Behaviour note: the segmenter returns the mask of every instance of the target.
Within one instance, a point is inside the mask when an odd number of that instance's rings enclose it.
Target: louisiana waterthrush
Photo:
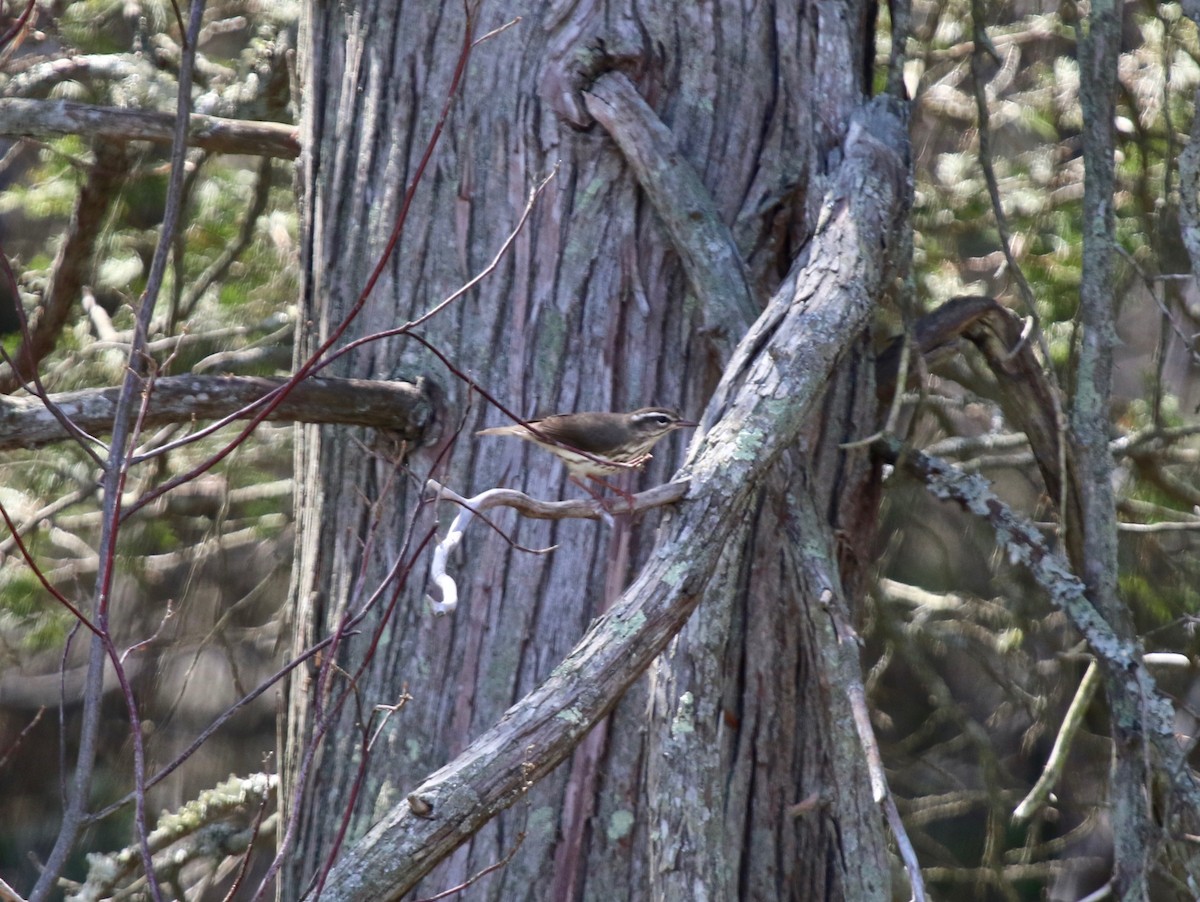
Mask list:
[[[559,457],[565,464],[572,479],[581,485],[580,478],[587,477],[606,485],[602,477],[642,466],[650,459],[650,450],[657,442],[676,429],[696,427],[696,423],[682,418],[678,412],[666,408],[650,407],[626,413],[587,412],[549,416],[521,424],[487,428],[479,431],[476,435],[511,435],[533,443]]]

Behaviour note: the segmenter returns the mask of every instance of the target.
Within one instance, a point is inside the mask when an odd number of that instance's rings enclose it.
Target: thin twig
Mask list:
[[[30,570],[52,597],[67,609],[78,622],[97,636],[101,635],[101,628],[97,625],[81,610],[50,582],[42,568],[37,564],[12,520],[5,506],[0,502],[0,516],[4,521],[10,533],[12,538]]]
[[[264,156],[260,161],[250,205],[243,220],[237,236],[222,251],[217,258],[197,279],[189,288],[179,304],[181,319],[188,319],[207,290],[215,283],[223,278],[232,266],[253,241],[257,223],[265,211],[269,200],[272,181],[272,159]]]
[[[421,497],[409,519],[400,550],[387,574],[357,611],[351,611],[349,604],[343,605],[339,622],[329,641],[330,652],[325,656],[314,684],[314,727],[299,756],[300,762],[295,769],[295,789],[290,816],[280,836],[277,853],[255,895],[255,899],[261,898],[284,860],[299,824],[301,794],[304,790],[308,773],[323,744],[325,735],[333,726],[348,698],[355,694],[359,679],[373,660],[401,599],[402,592],[416,562],[436,535],[436,527],[430,528],[413,548],[417,522],[429,502]],[[349,675],[348,687],[325,706],[323,701],[332,695],[331,678],[336,651],[343,638],[351,634],[376,606],[388,588],[392,588],[390,599],[379,614],[375,627],[355,673]],[[361,555],[362,565],[350,596],[355,597],[362,592],[366,577],[369,545],[374,533],[374,525],[368,536],[368,546]],[[429,468],[429,474],[441,471],[454,444],[452,440],[444,443]],[[322,881],[335,863],[332,857],[326,857],[319,877]]]
[[[485,876],[507,866],[521,847],[526,837],[525,831],[519,831],[513,845],[501,859],[485,867],[458,885],[449,888],[432,896],[417,900],[417,902],[437,902],[450,896],[459,893],[468,888]]]
[[[4,880],[0,878],[0,902],[25,902],[25,900]]]
[[[1170,310],[1157,287],[1159,283],[1167,280],[1167,276],[1153,276],[1143,267],[1129,251],[1119,244],[1114,244],[1114,250],[1123,257],[1134,270],[1159,308],[1162,315],[1188,352],[1193,362],[1200,362],[1200,353],[1196,346],[1196,337]],[[1190,274],[1185,277],[1191,278]]]
[[[36,8],[36,0],[27,0],[26,6],[20,15],[0,38],[0,67],[6,62],[14,51],[20,47],[36,19],[33,15]]]
[[[873,798],[882,808],[908,875],[912,894],[912,902],[926,902],[927,896],[919,862],[889,786],[881,752],[873,729],[865,685],[861,678],[851,680],[844,690],[850,705],[856,731],[866,762]],[[858,673],[858,644],[861,640],[846,616],[838,599],[831,589],[826,589],[821,601],[833,621],[836,640],[843,654],[849,649],[855,665],[853,672]]]
[[[392,334],[401,334],[419,326],[440,312],[450,304],[464,295],[494,271],[506,255],[509,249],[522,230],[533,210],[536,202],[546,187],[559,171],[560,164],[556,163],[550,173],[534,187],[517,222],[488,265],[475,276],[427,312],[403,325]],[[373,338],[369,336],[365,339],[360,339],[339,350],[334,357],[341,356],[358,345]]]
[[[0,769],[5,768],[11,758],[21,746],[28,735],[36,726],[40,721],[47,709],[44,705],[39,707],[32,719],[21,730],[15,738],[3,752],[0,756]]]
[[[179,73],[175,132],[172,146],[170,175],[162,226],[136,319],[134,340],[115,422],[111,449],[105,475],[105,516],[101,540],[101,570],[97,580],[97,606],[100,623],[107,628],[107,611],[115,568],[116,544],[122,521],[120,496],[125,487],[130,461],[153,386],[153,377],[143,393],[136,423],[132,429],[128,427],[139,373],[143,371],[143,351],[178,230],[184,203],[188,153],[187,136],[197,39],[202,24],[205,0],[191,0],[187,29],[180,20],[181,37],[184,43]],[[112,653],[114,667],[125,698],[134,752],[135,822],[148,889],[155,902],[161,902],[162,896],[155,872],[146,817],[146,769],[144,739],[137,702],[121,662],[113,648]]]
[[[350,342],[327,356],[322,356],[333,344],[327,341],[309,360],[297,375],[257,400],[222,418],[175,441],[154,449],[150,456],[158,456],[204,438],[236,420],[251,417],[252,423],[232,442],[237,443],[263,420],[299,382],[301,374],[315,375],[337,360],[362,346],[385,339],[406,334],[441,311],[495,271],[526,224],[537,200],[559,170],[557,163],[553,170],[532,189],[526,205],[516,224],[505,239],[489,264],[467,283],[420,316],[398,327],[373,333]],[[139,501],[133,509],[143,505],[178,484],[200,474],[193,472],[177,478]],[[525,422],[487,395],[504,412],[517,422]],[[356,315],[357,310],[351,310],[346,323]],[[266,413],[260,408],[266,404]]]
[[[481,36],[473,42],[472,48],[476,47],[488,40],[517,25],[522,22],[523,16],[516,16],[516,17]]]
[[[146,781],[146,788],[150,789],[164,780],[194,754],[200,747],[238,712],[268,691],[295,669],[326,649],[333,637],[326,637],[295,656],[274,674],[266,679],[256,688],[239,699],[218,716],[184,749],[169,763]],[[132,792],[88,816],[84,825],[90,825],[108,817],[135,800]]]
[[[250,837],[237,874],[222,902],[233,902],[249,871],[249,866],[253,855],[254,845],[259,835],[267,808],[269,797],[264,794],[254,821]]]
[[[985,28],[985,6],[982,0],[972,0],[971,10],[974,39],[970,64],[978,122],[979,161],[984,177],[1005,261],[1017,284],[1021,298],[1031,319],[1031,329],[1022,332],[1022,337],[1035,336],[1045,361],[1053,359],[1046,344],[1033,291],[1018,260],[1013,253],[1010,227],[1003,206],[992,159],[989,108],[983,74],[983,49],[987,48],[996,53]],[[1082,524],[1069,522],[1067,514],[1070,483],[1075,476],[1067,471],[1067,423],[1053,367],[1046,366],[1045,374],[1051,388],[1050,395],[1054,408],[1057,434],[1058,462],[1061,484],[1057,501],[1063,531],[1082,529]],[[1024,346],[1019,342],[1008,351],[1014,357]]]
[[[98,630],[91,643],[75,777],[56,842],[30,897],[38,902],[49,897],[78,839],[89,800],[100,725],[100,709],[105,657],[111,658],[125,700],[134,754],[135,823],[148,889],[155,902],[161,902],[162,895],[156,879],[146,823],[144,738],[136,701],[108,631],[108,610],[116,566],[116,543],[120,531],[121,497],[127,479],[127,448],[131,443],[130,416],[137,391],[138,368],[182,208],[195,41],[201,25],[205,0],[193,0],[189,25],[192,39],[185,48],[179,74],[176,128],[162,229],[136,320],[135,335],[113,429],[112,445],[104,469],[104,514],[99,547],[100,570],[94,583],[93,612]]]

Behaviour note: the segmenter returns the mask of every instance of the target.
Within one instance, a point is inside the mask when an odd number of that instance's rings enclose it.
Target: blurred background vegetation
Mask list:
[[[291,426],[263,424],[251,439],[201,478],[132,517],[122,534],[120,573],[112,607],[119,637],[155,636],[128,658],[146,718],[151,772],[171,761],[213,719],[273,672],[291,555]],[[136,305],[145,287],[165,202],[170,148],[138,141],[119,146],[82,136],[3,141],[0,159],[0,240],[15,272],[23,307],[34,319],[84,187],[101,155],[120,174],[99,210],[89,210],[90,258],[79,261],[84,286],[40,371],[49,392],[121,384]],[[151,346],[160,374],[271,374],[290,370],[296,290],[296,213],[292,160],[190,151],[183,223],[152,331]],[[0,541],[0,809],[0,873],[16,886],[29,886],[36,872],[31,850],[48,848],[58,828],[61,768],[75,753],[59,746],[79,712],[79,678],[88,643],[31,573],[7,532]],[[0,95],[174,113],[180,32],[171,2],[39,3],[32,24],[0,74]],[[96,569],[100,518],[99,469],[73,442],[4,454],[0,466],[0,498],[51,581],[74,597],[88,598]],[[236,119],[292,122],[296,118],[290,84],[298,4],[233,0],[208,5],[195,80],[195,112]],[[153,793],[153,809],[177,807],[231,774],[273,769],[275,702],[268,696],[242,710],[180,775]],[[110,684],[95,803],[98,807],[127,793],[132,751],[123,702]],[[195,466],[236,434],[227,430],[139,466],[126,490],[133,495]],[[114,851],[131,841],[131,809],[127,806],[88,834],[90,848]],[[0,288],[0,328],[5,349],[15,356],[22,340],[10,290]],[[184,423],[144,437],[143,447],[162,446],[194,429]],[[25,5],[7,4],[0,32],[11,26]],[[87,869],[81,851],[70,874],[81,878]]]
[[[1089,704],[1050,803],[1025,824],[1013,824],[1012,811],[1038,779],[1088,665],[1084,647],[1020,569],[998,555],[991,531],[961,512],[939,504],[920,486],[892,478],[879,558],[881,581],[870,603],[868,686],[893,790],[908,801],[902,809],[934,893],[942,899],[1079,899],[1103,883],[1110,866],[1106,795],[1110,750],[1102,692]],[[924,312],[957,295],[989,294],[1040,327],[1054,375],[1068,398],[1082,260],[1083,174],[1074,3],[964,3],[915,3],[905,80],[915,101],[912,131],[915,157],[914,264],[918,308]],[[1120,526],[1120,591],[1150,652],[1163,652],[1153,672],[1181,709],[1177,726],[1184,736],[1195,734],[1197,557],[1196,341],[1200,298],[1181,236],[1178,158],[1192,125],[1200,70],[1196,27],[1175,3],[1125,3],[1118,103],[1116,215],[1120,246],[1115,297],[1119,337],[1112,412]],[[988,478],[1002,497],[1037,521],[1050,509],[1026,443],[991,402],[986,377],[966,353],[935,367],[912,405],[911,441]],[[1194,899],[1198,891],[1160,872],[1152,899]],[[1004,225],[996,214],[985,167],[991,167]],[[981,130],[980,99],[986,104],[986,130]]]
[[[937,899],[1078,899],[1104,881],[1109,865],[1105,810],[1110,748],[1102,694],[1088,704],[1051,802],[1018,826],[1011,812],[1036,782],[1089,662],[1077,637],[1020,569],[998,556],[988,530],[896,474],[889,479],[877,588],[863,625],[876,730],[931,890]],[[1083,171],[1074,3],[915,2],[903,78],[913,99],[915,316],[959,295],[989,295],[1029,319],[1067,396],[1081,268]],[[1157,676],[1179,705],[1181,733],[1192,735],[1200,690],[1195,670],[1200,482],[1195,367],[1200,301],[1180,229],[1179,154],[1188,142],[1200,72],[1198,32],[1176,3],[1126,3],[1120,77],[1117,215],[1122,251],[1116,295],[1121,343],[1112,409],[1122,527],[1120,588],[1150,651],[1163,653]],[[173,759],[212,719],[274,671],[291,555],[291,427],[264,425],[224,463],[134,517],[125,530],[116,610],[119,635],[156,637],[131,655],[154,770]],[[0,286],[0,329],[10,354],[21,346],[17,300],[35,323],[85,185],[104,164],[113,187],[92,220],[80,292],[39,371],[50,392],[119,384],[164,202],[168,148],[137,142],[118,146],[84,136],[0,141],[0,241],[16,275],[20,298]],[[190,152],[187,204],[151,346],[160,373],[287,373],[298,281],[292,160]],[[64,736],[78,710],[77,678],[86,643],[30,572],[9,536],[0,545],[0,876],[24,886],[36,872],[29,850],[46,847],[57,829]],[[177,13],[167,2],[44,2],[2,66],[0,95],[172,112],[179,55]],[[1031,453],[990,399],[987,374],[964,353],[931,367],[904,406],[908,440],[987,476],[1005,499],[1036,521],[1047,508]],[[195,111],[230,118],[293,123],[296,3],[238,0],[209,5],[196,76]],[[53,584],[85,598],[95,571],[100,501],[95,463],[70,443],[0,456],[0,498]],[[187,766],[152,792],[152,809],[176,808],[229,775],[273,769],[275,702],[267,695],[239,713]],[[95,801],[98,807],[127,793],[131,747],[121,699],[113,693]],[[220,434],[160,456],[135,472],[134,494],[193,467],[223,443]],[[109,852],[130,842],[128,807],[88,833],[90,848]],[[892,40],[887,8],[880,9],[877,68],[881,90]],[[1156,898],[1197,898],[1161,873]],[[148,447],[176,439],[194,426],[182,423],[144,439]],[[880,336],[902,332],[903,316],[881,312]],[[203,890],[210,872],[198,862],[183,882]],[[9,3],[0,31],[15,22],[24,5]],[[80,880],[87,869],[81,855],[70,874]]]

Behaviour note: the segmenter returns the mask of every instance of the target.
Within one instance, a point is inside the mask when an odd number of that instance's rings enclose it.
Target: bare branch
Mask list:
[[[177,811],[163,814],[158,825],[148,838],[150,848],[159,858],[155,866],[165,871],[178,871],[185,864],[197,858],[225,857],[245,852],[251,838],[259,832],[256,824],[238,828],[228,823],[231,818],[245,818],[247,811],[257,810],[276,794],[278,779],[275,775],[260,773],[241,778],[232,776],[216,786],[200,793],[195,800],[188,802]],[[72,894],[76,899],[101,899],[121,895],[120,891],[138,871],[141,860],[140,849],[135,845],[112,854],[90,856],[87,881]],[[158,855],[169,849],[169,854]]]
[[[431,479],[426,484],[426,490],[433,493],[437,499],[453,501],[462,508],[442,540],[435,546],[430,578],[443,595],[440,601],[425,595],[434,614],[446,614],[456,609],[458,598],[457,584],[445,570],[449,556],[459,544],[472,517],[497,506],[509,506],[534,519],[565,519],[569,518],[610,519],[612,514],[631,514],[676,502],[686,496],[689,482],[685,479],[665,484],[630,497],[632,501],[621,499],[606,507],[598,500],[569,500],[557,502],[542,501],[515,490],[498,488],[489,490],[467,499]],[[557,546],[545,549],[521,549],[533,553],[547,553]]]
[[[162,227],[136,317],[135,335],[123,384],[115,407],[111,448],[102,472],[104,520],[98,550],[101,567],[93,588],[91,614],[101,630],[90,642],[88,675],[75,773],[56,843],[30,896],[40,901],[49,897],[77,841],[91,793],[100,724],[100,695],[105,657],[111,659],[122,687],[133,747],[135,795],[134,820],[148,887],[155,902],[162,900],[148,842],[145,803],[145,748],[138,705],[107,628],[121,519],[122,496],[136,432],[132,431],[132,413],[139,389],[139,374],[145,367],[143,350],[183,205],[185,165],[187,158],[187,116],[190,112],[195,39],[199,31],[205,5],[204,0],[192,0],[188,28],[191,38],[180,67],[170,169]]]
[[[232,266],[252,243],[258,221],[267,208],[271,185],[271,159],[264,156],[259,165],[250,205],[235,240],[226,246],[218,256],[187,290],[179,302],[178,319],[186,319],[190,317],[199,301],[212,286],[224,278]]]
[[[720,342],[730,347],[745,333],[760,311],[742,257],[726,224],[721,220],[716,203],[696,171],[676,146],[673,135],[624,74],[614,71],[602,75],[583,93],[587,111],[610,133],[658,213],[683,263],[692,291],[698,296],[708,327]]]
[[[428,424],[433,406],[421,385],[402,382],[323,378],[309,378],[300,383],[266,418],[272,420],[368,426],[397,433],[402,439],[415,440]],[[289,382],[285,377],[205,376],[187,375],[158,378],[142,425],[149,427],[200,420],[251,417],[259,406]],[[68,438],[60,421],[53,417],[39,398],[0,398],[0,450],[41,447]],[[121,388],[114,387],[53,394],[48,398],[79,427],[95,435],[111,431]]]
[[[6,882],[0,879],[0,902],[24,902],[24,899]]]
[[[108,107],[65,101],[38,100],[8,97],[0,99],[0,134],[9,137],[27,137],[45,140],[66,135],[83,135],[105,142],[123,144],[133,141],[145,141],[161,145],[170,145],[176,117],[169,113]],[[192,113],[189,118],[188,146],[219,153],[242,154],[292,160],[300,156],[297,127],[282,123],[231,119]]]
[[[102,224],[128,173],[129,164],[122,148],[112,148],[101,143],[96,143],[96,159],[80,192],[63,241],[53,264],[50,282],[36,312],[31,316],[28,331],[14,357],[16,370],[0,374],[0,393],[10,393],[30,379],[40,360],[53,350],[72,311],[80,301],[84,284],[90,279],[97,242],[103,231]]]
[[[1024,565],[1087,641],[1100,666],[1113,708],[1135,706],[1141,713],[1144,734],[1160,762],[1158,769],[1177,795],[1175,809],[1181,818],[1193,818],[1200,809],[1200,783],[1185,759],[1173,725],[1174,713],[1144,665],[1138,642],[1121,638],[1094,606],[1082,581],[1073,573],[1066,559],[1049,549],[1040,531],[998,498],[980,476],[964,474],[945,461],[903,446],[894,439],[883,439],[875,443],[876,452],[922,480],[936,497],[957,503],[992,526],[1001,548],[1011,561]]]
[[[1013,821],[1021,824],[1032,818],[1046,803],[1062,775],[1073,739],[1083,725],[1085,716],[1096,690],[1100,685],[1100,671],[1094,659],[1089,665],[1077,689],[1057,735],[1052,749],[1038,781],[1013,812]]]

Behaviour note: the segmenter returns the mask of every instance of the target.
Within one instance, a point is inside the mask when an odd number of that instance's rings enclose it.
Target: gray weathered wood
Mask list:
[[[562,761],[678,632],[703,595],[731,534],[746,514],[748,505],[773,465],[805,428],[839,360],[864,328],[887,268],[880,252],[889,243],[891,223],[905,199],[906,168],[894,148],[904,146],[903,125],[880,104],[847,143],[846,159],[829,197],[830,219],[759,322],[772,327],[760,342],[758,328],[742,343],[741,367],[726,372],[729,401],[685,468],[692,486],[664,527],[661,542],[635,581],[545,681],[458,756],[392,807],[331,873],[322,897],[346,901],[399,899],[436,863],[499,811],[519,801],[531,785]],[[869,878],[879,899],[887,896],[887,870],[877,862]]]
[[[68,135],[82,135],[92,139],[124,144],[131,141],[145,141],[162,145],[171,144],[174,118],[170,113],[108,107],[61,100],[41,100],[8,97],[0,99],[0,134],[9,137],[30,137],[46,139]],[[292,159],[299,155],[296,127],[282,123],[245,121],[192,113],[189,120],[189,145],[220,153],[231,153]]]
[[[367,426],[396,433],[399,438],[418,439],[431,417],[430,400],[418,384],[383,381],[312,378],[301,381],[269,415],[268,420]],[[148,428],[174,423],[224,419],[245,409],[242,418],[254,415],[253,405],[281,387],[287,380],[275,377],[181,375],[155,379],[143,423]],[[0,397],[0,450],[40,447],[69,438],[59,419],[54,416],[43,401],[34,397]],[[48,399],[81,430],[96,437],[110,432],[120,391],[118,387],[52,393]]]
[[[836,548],[848,596],[856,597],[869,562],[847,549],[869,548],[878,503],[867,454],[838,447],[871,431],[876,415],[866,313],[885,293],[884,264],[904,253],[880,238],[900,222],[887,213],[857,236],[841,230],[850,209],[893,169],[873,169],[842,203],[830,194],[854,111],[864,105],[869,4],[632,4],[619,0],[568,6],[532,1],[484,11],[477,34],[521,14],[521,23],[475,47],[463,88],[384,278],[348,334],[359,337],[415,318],[472,276],[496,252],[533,185],[556,164],[560,172],[497,272],[421,329],[443,355],[520,416],[665,404],[696,418],[712,397],[743,325],[712,328],[748,298],[786,297],[754,331],[704,423],[724,422],[706,492],[735,485],[734,496],[684,503],[724,543],[697,547],[696,574],[713,573],[702,598],[669,599],[658,586],[638,603],[669,608],[604,690],[617,693],[685,618],[680,606],[703,605],[656,669],[651,688],[635,678],[620,702],[581,685],[589,719],[612,712],[573,749],[527,762],[542,776],[515,806],[467,837],[494,803],[447,828],[461,845],[417,889],[427,895],[457,884],[507,855],[519,831],[525,836],[512,860],[467,891],[472,898],[687,898],[696,885],[722,897],[883,899],[883,824],[860,762],[849,757],[843,698],[827,692],[813,581],[777,564],[791,541],[789,493],[805,493],[826,519],[819,548]],[[618,520],[614,531],[579,522],[495,519],[522,546],[559,550],[532,558],[484,530],[463,541],[456,614],[433,619],[424,605],[427,559],[399,556],[437,524],[395,468],[340,431],[310,427],[298,443],[297,558],[293,591],[299,649],[360,609],[394,566],[408,582],[390,586],[340,649],[329,683],[299,678],[291,688],[282,793],[287,852],[282,895],[299,898],[330,855],[344,816],[350,845],[424,780],[490,731],[516,701],[542,684],[623,591],[651,554],[654,522]],[[403,186],[412,178],[448,85],[463,22],[448,9],[359,0],[350,5],[306,4],[300,55],[304,96],[302,271],[301,352],[323,339],[351,306],[388,239]],[[466,436],[506,420],[415,342],[399,337],[373,343],[340,363],[340,375],[426,376],[443,390],[429,445],[412,449],[406,468],[469,495],[503,483],[545,500],[564,496],[562,465],[521,442],[499,449]],[[597,127],[584,100],[618,71],[644,100],[627,129]],[[786,380],[723,420],[761,367],[826,373],[817,402]],[[404,687],[412,696],[374,742],[364,768],[358,710],[395,702]],[[710,197],[688,200],[670,187],[684,167],[661,166],[662,148],[673,148]],[[641,485],[664,481],[680,459],[678,438],[660,445]],[[847,310],[836,287],[864,257],[878,267]],[[820,818],[788,813],[816,785],[835,787]],[[702,229],[670,228],[672,205],[711,217]],[[779,284],[796,259],[813,264],[818,247],[830,253],[804,280]],[[904,168],[902,129],[878,149]],[[355,703],[332,716],[324,706],[348,690],[352,673]],[[639,122],[663,138],[634,147],[627,138]],[[788,316],[821,305],[802,337]],[[594,636],[586,647],[599,670],[609,654]],[[696,246],[721,226],[719,254]],[[422,869],[450,847],[419,853]]]

